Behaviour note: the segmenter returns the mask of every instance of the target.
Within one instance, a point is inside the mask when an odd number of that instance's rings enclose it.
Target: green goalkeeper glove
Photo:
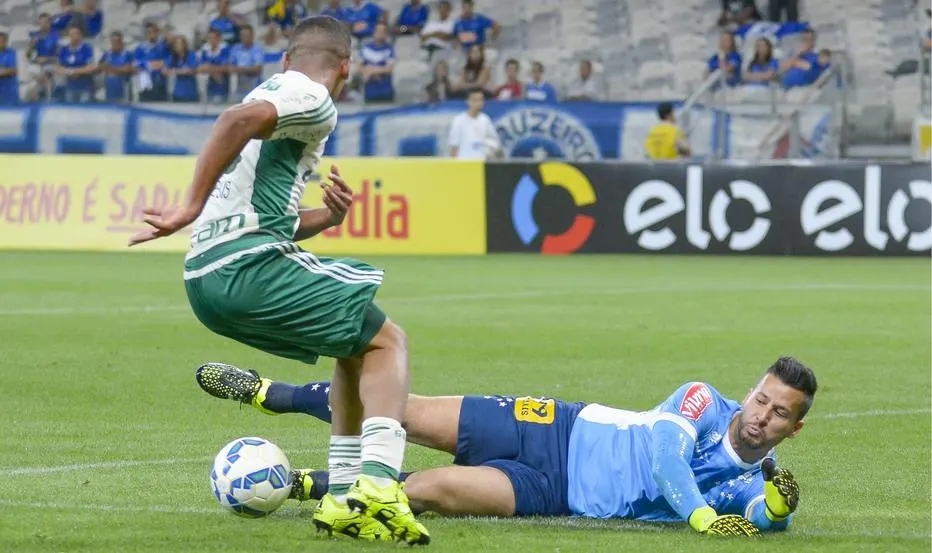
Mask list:
[[[797,509],[799,499],[799,487],[791,472],[785,469],[777,469],[774,460],[770,458],[765,458],[761,465],[764,480],[766,516],[772,521],[779,522],[784,520]]]
[[[702,534],[717,536],[761,536],[760,530],[749,520],[739,515],[718,515],[712,507],[707,506],[695,510],[689,517],[689,525]]]

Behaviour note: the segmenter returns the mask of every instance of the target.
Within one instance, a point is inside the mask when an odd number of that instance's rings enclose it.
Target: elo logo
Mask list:
[[[563,163],[547,162],[539,165],[539,172],[543,186],[556,186],[564,188],[570,195],[575,205],[581,207],[594,204],[596,197],[591,184],[584,174],[574,167]],[[540,234],[540,229],[534,217],[533,210],[534,201],[542,187],[530,175],[524,174],[516,186],[512,199],[512,220],[519,239],[526,245],[530,245]],[[561,234],[549,234],[544,236],[541,246],[541,254],[567,254],[577,251],[587,240],[595,227],[595,219],[587,215],[577,213],[569,229]]]

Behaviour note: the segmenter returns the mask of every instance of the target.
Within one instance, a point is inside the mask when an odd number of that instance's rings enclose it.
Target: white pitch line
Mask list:
[[[521,299],[528,298],[566,296],[601,296],[676,293],[728,293],[832,291],[932,291],[932,287],[916,285],[879,285],[839,284],[793,284],[766,286],[720,285],[704,287],[676,287],[630,288],[620,287],[608,289],[582,290],[567,289],[529,290],[500,293],[448,294],[405,297],[390,297],[378,299],[378,303],[395,303],[408,304],[442,302]],[[186,305],[144,305],[138,306],[92,307],[45,307],[0,309],[0,316],[46,316],[101,315],[132,313],[150,313],[187,311],[191,308]]]
[[[82,463],[56,466],[40,467],[26,467],[6,469],[1,469],[3,473],[11,476],[24,475],[41,475],[95,469],[117,469],[141,466],[164,465],[178,464],[198,462],[203,462],[209,460],[205,457],[197,458],[162,459],[154,460],[127,460],[106,462]]]
[[[889,410],[875,410],[859,412],[845,412],[831,413],[812,417],[819,419],[839,419],[852,418],[873,417],[896,416],[905,416],[932,413],[932,408],[921,408],[919,409]]]
[[[30,476],[98,469],[119,469],[143,466],[150,466],[193,463],[198,462],[210,462],[210,457],[197,457],[195,458],[179,458],[148,460],[127,460],[89,463],[81,463],[53,466],[0,468],[0,474],[7,476]],[[874,410],[858,412],[843,412],[815,415],[810,418],[822,420],[860,418],[865,417],[904,416],[932,413],[932,408],[918,408],[916,409],[892,410]],[[319,448],[291,450],[288,453],[294,455],[324,453],[323,449]]]

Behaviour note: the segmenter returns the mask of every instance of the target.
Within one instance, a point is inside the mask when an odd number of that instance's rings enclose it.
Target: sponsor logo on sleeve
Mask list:
[[[680,414],[686,418],[693,421],[698,421],[704,412],[713,403],[713,398],[710,390],[707,385],[701,383],[697,383],[690,386],[683,398],[679,408]]]

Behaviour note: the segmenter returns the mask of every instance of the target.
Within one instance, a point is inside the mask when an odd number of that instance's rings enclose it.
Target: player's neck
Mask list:
[[[292,65],[286,70],[300,72],[313,81],[326,87],[332,98],[336,95],[339,78],[338,72],[332,69],[318,67],[309,64],[305,65]]]

